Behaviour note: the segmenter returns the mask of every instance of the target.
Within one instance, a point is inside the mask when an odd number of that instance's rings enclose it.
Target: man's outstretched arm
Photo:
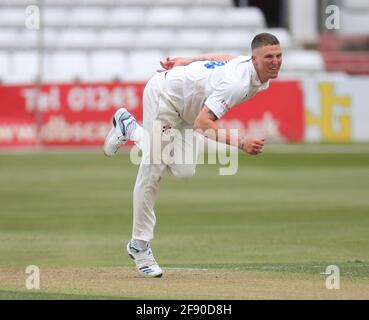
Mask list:
[[[237,147],[243,151],[250,154],[255,155],[261,153],[266,139],[252,138],[247,139],[244,137],[237,137],[237,139],[231,136],[230,131],[227,129],[225,134],[219,134],[219,128],[216,115],[205,105],[200,113],[197,117],[194,124],[194,129],[202,134],[208,138],[217,141],[230,145]]]
[[[176,57],[172,58],[168,57],[164,60],[160,61],[160,63],[163,69],[157,71],[161,72],[169,70],[177,66],[184,66],[197,61],[228,61],[236,57],[236,56],[225,54],[215,54],[217,53],[211,54],[212,53],[208,54],[204,54],[196,56],[190,57]]]

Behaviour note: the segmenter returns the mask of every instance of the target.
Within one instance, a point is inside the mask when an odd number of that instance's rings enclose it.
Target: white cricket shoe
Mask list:
[[[133,259],[136,264],[137,269],[140,274],[146,277],[161,277],[163,273],[161,269],[154,258],[151,248],[149,247],[145,250],[140,250],[136,248],[132,245],[130,240],[127,245],[127,251],[130,258]]]
[[[105,139],[104,146],[104,154],[109,157],[115,155],[121,145],[125,144],[129,139],[132,132],[136,127],[137,125],[136,119],[124,108],[119,108],[116,112],[113,117],[112,122],[112,127]]]

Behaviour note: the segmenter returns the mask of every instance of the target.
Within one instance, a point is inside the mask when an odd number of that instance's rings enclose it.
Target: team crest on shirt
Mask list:
[[[203,65],[208,69],[215,69],[217,67],[223,66],[229,61],[210,61],[212,62],[208,62]]]
[[[162,134],[167,135],[169,134],[172,127],[170,124],[166,124],[162,126]]]

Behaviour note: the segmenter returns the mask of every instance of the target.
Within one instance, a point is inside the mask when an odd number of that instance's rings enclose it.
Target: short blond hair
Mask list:
[[[254,37],[252,41],[251,46],[252,51],[253,51],[257,48],[269,45],[278,45],[279,43],[279,39],[278,41],[277,37],[272,34],[268,33],[260,33]]]

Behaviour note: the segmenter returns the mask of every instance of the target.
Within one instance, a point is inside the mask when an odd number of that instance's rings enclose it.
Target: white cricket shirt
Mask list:
[[[240,56],[228,61],[200,61],[194,62],[186,66],[179,66],[174,68],[167,72],[164,87],[167,94],[173,102],[176,110],[181,118],[189,124],[193,123],[205,104],[219,119],[234,106],[252,97],[260,91],[268,88],[270,82],[261,83],[257,75],[250,56]]]

